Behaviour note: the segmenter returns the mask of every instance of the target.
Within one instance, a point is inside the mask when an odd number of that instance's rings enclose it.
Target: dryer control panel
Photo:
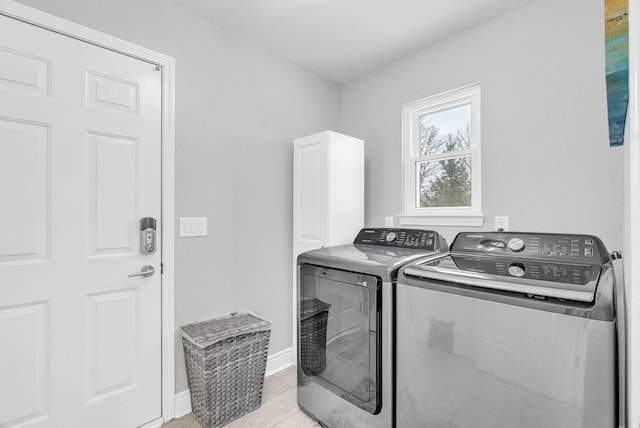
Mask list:
[[[405,248],[433,251],[446,251],[448,248],[444,239],[436,231],[413,229],[385,228],[362,228],[353,243],[359,245],[373,245],[386,247]]]
[[[604,264],[610,259],[603,244],[597,237],[590,235],[550,234],[519,233],[515,232],[466,232],[458,235],[451,246],[451,253],[459,253],[524,259],[547,260],[557,262],[565,262],[571,264]]]

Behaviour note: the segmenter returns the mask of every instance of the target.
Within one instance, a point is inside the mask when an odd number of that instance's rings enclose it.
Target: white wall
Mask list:
[[[495,215],[509,215],[511,230],[590,233],[600,236],[610,250],[621,249],[623,149],[609,147],[605,93],[603,0],[540,0],[462,34],[444,41],[343,86],[342,95],[342,132],[366,140],[366,225],[383,226],[384,217],[400,214],[402,209],[401,130],[401,106],[408,102],[473,83],[482,85],[482,207],[486,217],[483,229],[492,229]],[[449,242],[460,229],[442,228]]]
[[[109,1],[43,0],[21,0],[24,4],[174,57],[176,61],[176,216],[209,216],[209,236],[205,238],[176,239],[175,293],[177,326],[247,308],[273,321],[270,354],[291,347],[292,328],[291,320],[292,164],[292,139],[339,126],[340,102],[338,85],[272,55],[212,26],[179,6],[178,2],[163,0],[113,0]],[[187,388],[181,341],[176,341],[176,392]]]

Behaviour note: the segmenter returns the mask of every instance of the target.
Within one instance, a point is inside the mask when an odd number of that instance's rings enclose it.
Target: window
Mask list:
[[[401,225],[442,225],[481,226],[483,221],[481,209],[480,140],[480,85],[475,85],[444,93],[403,105],[403,175],[404,215],[399,216]]]

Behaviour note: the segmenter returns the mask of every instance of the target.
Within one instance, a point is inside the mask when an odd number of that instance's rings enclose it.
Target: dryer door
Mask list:
[[[346,400],[374,415],[380,410],[380,391],[381,315],[379,306],[381,285],[380,279],[374,276],[303,264],[300,268],[298,287],[300,299],[298,303],[298,351],[299,383],[315,382]]]

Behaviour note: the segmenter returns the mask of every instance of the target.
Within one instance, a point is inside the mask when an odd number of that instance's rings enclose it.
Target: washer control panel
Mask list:
[[[487,258],[474,256],[452,255],[452,259],[457,268],[464,271],[541,281],[582,286],[591,284],[597,281],[601,272],[601,266],[597,264],[593,265],[558,263],[533,260],[518,260],[502,258]]]
[[[355,245],[372,245],[388,247],[415,249],[433,251],[438,250],[443,251],[447,251],[447,245],[444,240],[436,231],[413,229],[381,228],[362,228],[354,241]]]
[[[610,259],[602,243],[597,237],[589,235],[543,234],[508,232],[469,232],[459,234],[451,245],[451,253],[458,253],[517,258],[522,259],[552,260],[556,262],[563,262],[581,264],[602,264]],[[518,268],[510,269],[517,273]]]

